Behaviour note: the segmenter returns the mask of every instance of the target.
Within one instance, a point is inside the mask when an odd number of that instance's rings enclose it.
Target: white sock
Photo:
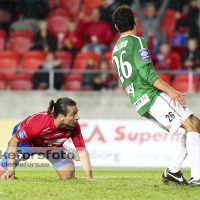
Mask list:
[[[191,173],[192,177],[193,175],[194,180],[199,180],[200,178],[200,134],[196,132],[189,132],[187,133],[186,144],[187,150],[190,163]]]
[[[168,168],[170,169],[170,172],[175,173],[179,171],[180,169],[180,167],[182,163],[186,157],[188,153],[187,154],[186,141],[186,134],[187,133],[183,134],[179,142],[178,146],[172,159]]]

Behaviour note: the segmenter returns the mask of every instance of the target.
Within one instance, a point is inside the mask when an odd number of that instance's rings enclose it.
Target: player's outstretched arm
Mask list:
[[[15,175],[14,171],[15,169],[15,159],[18,145],[19,141],[14,134],[10,140],[9,144],[8,157],[8,166],[7,170],[1,177],[1,179],[13,179]]]
[[[158,78],[153,84],[154,87],[158,88],[158,89],[167,93],[173,101],[173,102],[176,107],[176,100],[181,106],[185,106],[186,102],[184,98],[182,97],[186,95],[185,94],[175,90],[169,85],[163,81],[161,80],[163,79]]]
[[[78,151],[80,158],[81,163],[86,176],[87,181],[88,180],[92,180],[93,179],[91,165],[90,161],[89,154],[86,148],[82,150],[80,150]]]

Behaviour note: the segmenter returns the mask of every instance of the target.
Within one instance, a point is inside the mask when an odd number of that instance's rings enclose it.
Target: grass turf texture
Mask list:
[[[142,200],[146,199],[151,200],[188,200],[200,199],[200,192],[199,194],[200,187],[183,186],[179,186],[172,184],[164,185],[162,181],[161,176],[163,169],[145,169],[123,168],[93,168],[94,181],[86,181],[83,171],[79,168],[76,172],[77,179],[62,181],[58,179],[56,172],[52,169],[43,170],[45,169],[40,170],[16,170],[16,175],[19,180],[0,180],[0,199],[10,200],[17,199],[24,200],[29,199],[33,200],[40,199],[44,200],[48,199],[73,199],[81,200],[86,199],[100,199],[102,200],[107,199],[112,200],[123,199]],[[183,172],[185,177],[189,180],[189,170],[184,169]]]

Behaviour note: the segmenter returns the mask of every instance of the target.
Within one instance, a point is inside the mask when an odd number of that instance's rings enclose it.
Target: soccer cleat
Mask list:
[[[163,181],[165,183],[172,182],[176,184],[183,185],[188,185],[188,183],[184,177],[183,176],[181,172],[182,171],[180,171],[176,173],[171,173],[168,167],[167,169],[165,169],[162,175]]]
[[[67,146],[68,145],[63,144],[64,149],[65,148],[67,155],[68,158],[71,159],[75,160],[76,161],[80,161],[80,158],[77,150],[74,149]]]
[[[195,181],[193,177],[191,177],[189,183],[189,185],[194,186],[200,186],[200,179],[196,181],[196,179]]]

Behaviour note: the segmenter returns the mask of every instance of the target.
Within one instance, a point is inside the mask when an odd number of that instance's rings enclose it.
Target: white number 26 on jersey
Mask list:
[[[131,62],[125,61],[123,61],[123,54],[127,53],[126,52],[126,50],[123,50],[120,55],[120,63],[118,57],[116,56],[113,57],[113,61],[114,60],[117,67],[118,73],[118,75],[122,84],[123,84],[124,80],[124,78],[126,79],[130,78],[130,77],[132,74],[132,67],[130,63]],[[126,88],[127,94],[132,93],[134,97],[134,93],[133,82],[131,85]],[[121,68],[122,75],[121,76],[120,69]],[[125,68],[126,66],[126,70]]]

